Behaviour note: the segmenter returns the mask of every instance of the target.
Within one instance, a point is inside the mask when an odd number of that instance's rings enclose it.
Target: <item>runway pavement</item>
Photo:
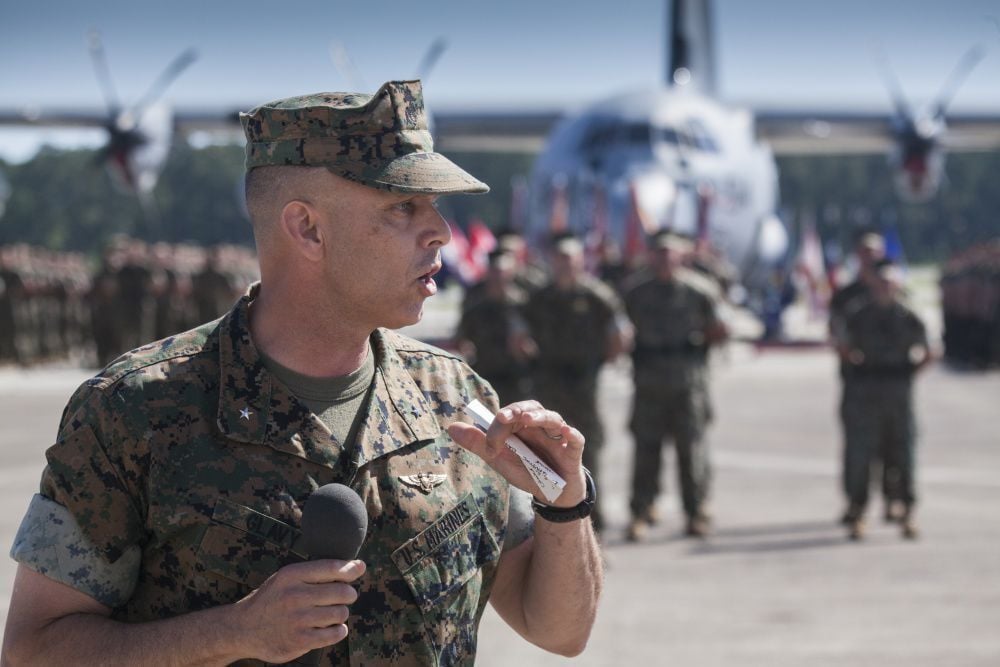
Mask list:
[[[609,572],[597,624],[587,651],[574,661],[548,655],[517,638],[490,610],[482,625],[479,665],[486,667],[564,665],[792,665],[967,666],[1000,665],[1000,374],[965,374],[934,366],[919,380],[917,394],[920,413],[919,475],[921,540],[903,542],[897,528],[881,523],[879,502],[872,506],[869,537],[861,543],[849,543],[836,520],[843,507],[838,487],[840,442],[835,412],[837,389],[835,363],[826,349],[756,351],[749,345],[733,345],[715,357],[713,395],[717,418],[710,435],[715,468],[714,533],[705,541],[682,538],[672,460],[664,472],[663,522],[642,545],[624,543],[631,444],[626,429],[631,392],[627,362],[611,367],[601,377],[600,404],[608,435],[603,458],[603,494],[609,526],[604,543]],[[73,388],[89,375],[85,370],[50,368],[32,371],[0,370],[0,537],[6,551],[33,491],[63,406]],[[0,615],[5,619],[14,569],[11,560],[0,557]]]

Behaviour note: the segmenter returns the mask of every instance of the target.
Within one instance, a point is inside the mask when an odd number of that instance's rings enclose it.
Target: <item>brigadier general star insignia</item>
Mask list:
[[[447,476],[446,474],[422,472],[414,475],[403,475],[399,476],[400,481],[409,486],[417,488],[426,494],[446,480]]]
[[[241,419],[250,420],[250,415],[253,414],[246,406],[240,410],[240,415]]]

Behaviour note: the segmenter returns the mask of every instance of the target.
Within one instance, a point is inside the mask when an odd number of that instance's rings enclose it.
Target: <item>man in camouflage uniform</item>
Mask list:
[[[321,665],[469,665],[474,661],[478,623],[488,600],[523,637],[567,656],[581,651],[591,630],[601,581],[599,552],[586,515],[596,493],[581,467],[583,437],[557,414],[529,401],[501,409],[486,434],[470,425],[461,408],[474,398],[497,410],[495,392],[457,357],[389,331],[420,320],[424,299],[434,294],[441,247],[450,239],[449,227],[434,208],[437,195],[489,189],[432,149],[419,82],[388,82],[374,95],[330,93],[298,97],[263,105],[242,117],[247,138],[247,198],[261,265],[261,281],[221,320],[134,350],[85,383],[70,400],[45,472],[11,551],[19,566],[5,637],[4,656],[15,664],[260,664],[284,662],[323,646]],[[300,538],[301,507],[316,487],[343,482],[358,492],[369,514],[368,536],[356,560],[306,560]],[[567,481],[553,504],[525,511],[524,501],[539,491],[519,459],[502,443],[515,431]]]
[[[487,272],[477,292],[474,302],[468,306],[464,304],[456,336],[458,347],[465,358],[470,360],[474,369],[492,385],[502,403],[521,400],[530,396],[528,357],[531,350],[524,345],[526,328],[522,312],[527,295],[514,283],[516,260],[508,251],[496,250],[490,254]]]
[[[584,434],[587,444],[583,463],[598,480],[599,453],[603,444],[603,431],[596,400],[598,373],[604,363],[615,358],[622,352],[627,340],[627,327],[620,302],[612,288],[584,273],[584,248],[581,241],[568,232],[552,238],[551,261],[552,283],[531,293],[524,311],[531,338],[529,345],[537,349],[534,378],[534,392],[541,402],[560,413]],[[598,532],[602,527],[602,513],[596,506],[591,518]]]
[[[625,296],[626,309],[635,329],[633,364],[635,391],[630,427],[635,440],[630,508],[633,517],[626,536],[633,541],[641,540],[657,517],[655,502],[659,492],[664,438],[673,437],[683,509],[687,518],[686,535],[699,537],[707,534],[709,521],[706,505],[709,493],[711,470],[704,433],[710,419],[707,358],[710,347],[726,338],[726,331],[717,314],[714,297],[700,284],[704,280],[682,266],[693,245],[690,240],[669,232],[660,232],[652,240],[650,276],[630,289]]]
[[[861,539],[864,531],[864,512],[867,504],[872,465],[879,452],[899,477],[892,486],[893,496],[886,499],[898,501],[902,507],[900,521],[904,537],[911,539],[918,535],[912,511],[916,499],[914,484],[914,454],[916,434],[912,395],[913,376],[931,361],[925,327],[919,318],[900,298],[901,278],[898,268],[884,259],[873,269],[870,297],[859,297],[847,306],[842,354],[846,365],[845,381],[850,378],[852,389],[844,394],[842,410],[846,439],[843,468],[843,483],[849,504],[846,521],[851,539]]]
[[[838,288],[831,297],[829,307],[829,332],[831,344],[837,352],[840,359],[839,370],[842,383],[842,392],[840,405],[842,426],[845,431],[845,448],[846,444],[846,424],[843,418],[843,405],[856,386],[846,359],[846,322],[851,304],[857,305],[870,298],[873,284],[877,281],[875,266],[885,258],[885,243],[882,235],[872,231],[864,230],[857,235],[855,246],[855,255],[857,262],[857,273],[852,281]],[[886,500],[883,516],[887,522],[899,521],[902,516],[902,504],[889,500],[894,497],[893,488],[899,476],[885,457],[881,447],[874,453],[873,465],[881,469],[883,496]],[[845,511],[840,521],[846,526],[850,521],[850,511]]]

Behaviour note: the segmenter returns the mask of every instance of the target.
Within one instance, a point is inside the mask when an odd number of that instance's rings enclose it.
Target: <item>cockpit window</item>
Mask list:
[[[654,127],[647,123],[621,123],[609,122],[593,124],[584,135],[581,141],[581,148],[586,151],[600,150],[616,146],[647,146],[653,143],[661,143],[689,150],[715,153],[719,151],[718,145],[702,123],[696,120],[690,120],[682,127]]]
[[[699,120],[691,119],[687,124],[693,145],[698,149],[708,152],[718,152],[718,145],[705,126]]]
[[[663,144],[682,148],[686,150],[709,152],[718,152],[718,145],[700,122],[690,121],[685,128],[665,127],[657,128],[655,133],[658,141]]]
[[[597,150],[617,146],[649,146],[652,140],[652,127],[647,123],[604,123],[591,126],[586,133],[581,141],[581,147],[585,150]]]

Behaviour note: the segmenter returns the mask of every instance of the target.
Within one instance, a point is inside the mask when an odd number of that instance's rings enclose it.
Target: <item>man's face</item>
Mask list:
[[[871,268],[876,263],[883,259],[885,255],[884,247],[875,243],[864,243],[858,246],[857,253],[861,265],[865,268]]]
[[[654,273],[659,280],[669,280],[680,268],[684,261],[684,253],[676,248],[669,246],[664,247],[658,247],[651,251],[651,263]]]
[[[558,284],[565,285],[570,285],[575,284],[582,273],[584,265],[583,252],[574,249],[572,250],[554,250],[551,256],[551,269],[554,281]]]
[[[432,276],[441,268],[440,250],[451,238],[450,229],[435,207],[436,197],[431,195],[389,193],[341,179],[331,174],[325,174],[330,185],[318,194],[315,204],[321,213],[320,225],[328,241],[325,265],[326,284],[331,292],[322,300],[333,303],[337,312],[366,330],[379,327],[396,328],[416,323],[421,317],[424,300],[436,293],[437,288]]]

